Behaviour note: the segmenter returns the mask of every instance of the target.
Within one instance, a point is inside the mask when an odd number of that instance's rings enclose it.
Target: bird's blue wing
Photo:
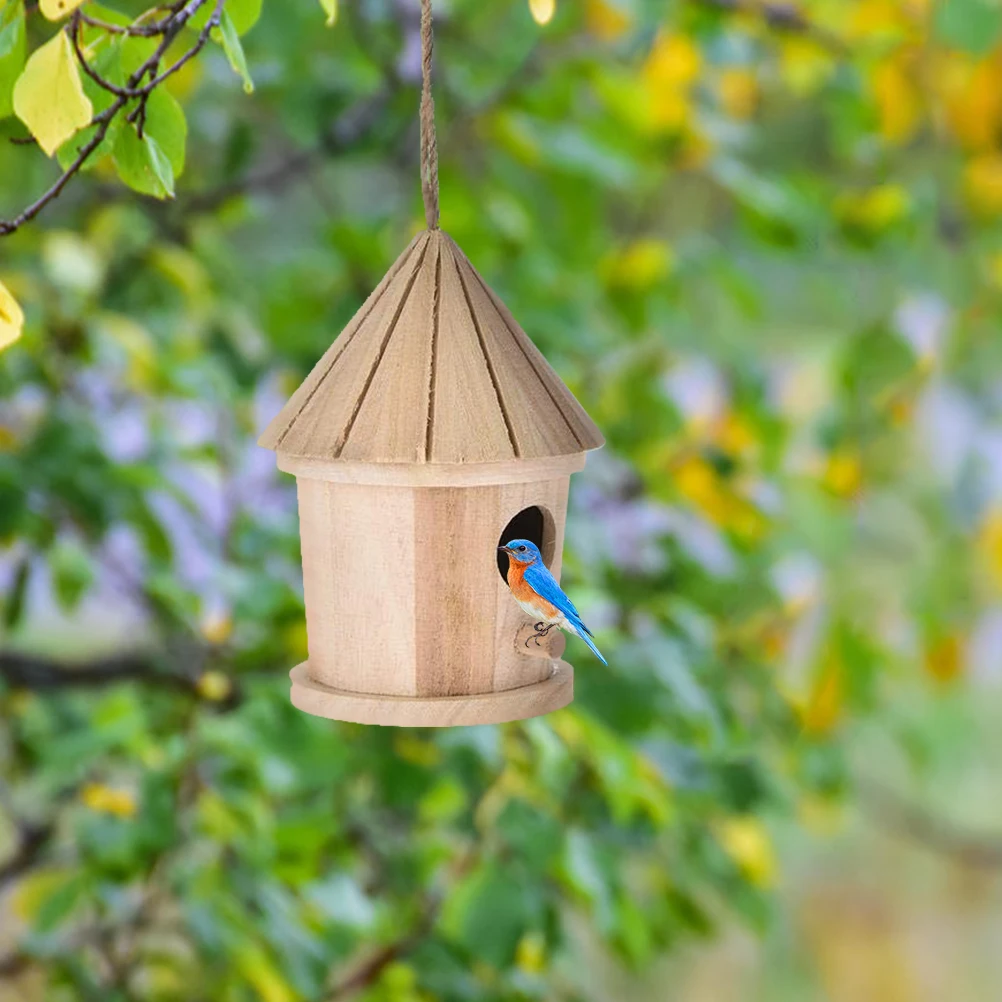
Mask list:
[[[540,561],[529,566],[524,573],[524,579],[538,595],[556,607],[566,616],[583,626],[580,615],[571,601],[562,590],[548,569]]]

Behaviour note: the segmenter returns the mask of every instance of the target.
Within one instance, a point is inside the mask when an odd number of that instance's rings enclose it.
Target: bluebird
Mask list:
[[[509,558],[507,581],[513,596],[523,610],[533,618],[536,632],[531,639],[543,637],[555,626],[577,635],[604,664],[608,664],[591,638],[591,634],[576,609],[547,568],[536,545],[526,539],[515,539],[497,549],[506,553]]]

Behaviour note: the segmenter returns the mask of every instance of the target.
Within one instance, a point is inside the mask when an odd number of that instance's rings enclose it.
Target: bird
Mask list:
[[[563,591],[544,563],[538,547],[532,541],[525,539],[514,539],[497,549],[509,555],[507,582],[514,598],[523,610],[533,618],[536,632],[526,642],[545,636],[555,626],[577,635],[606,666],[608,663],[592,639],[592,635],[573,604]]]

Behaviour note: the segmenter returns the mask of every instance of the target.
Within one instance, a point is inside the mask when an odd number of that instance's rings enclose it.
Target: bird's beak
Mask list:
[[[497,549],[501,552],[510,553],[510,551],[507,546],[498,546]]]

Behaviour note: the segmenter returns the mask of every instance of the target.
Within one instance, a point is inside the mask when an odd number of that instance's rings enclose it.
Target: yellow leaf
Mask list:
[[[871,79],[871,86],[878,117],[878,126],[881,136],[888,142],[894,144],[904,143],[913,136],[919,124],[923,102],[921,96],[905,68],[899,62],[884,62],[875,69]]]
[[[675,255],[670,245],[663,241],[651,238],[642,238],[632,243],[622,250],[609,257],[603,264],[603,269],[610,284],[616,287],[640,291],[651,288],[666,279],[674,269]]]
[[[605,41],[614,41],[622,36],[630,27],[631,19],[628,13],[614,0],[587,0],[585,11],[586,21],[589,31],[597,37]]]
[[[979,549],[986,560],[989,572],[996,587],[1002,590],[1002,509],[996,508],[989,512],[980,530],[979,537]]]
[[[546,25],[551,21],[554,15],[556,6],[556,0],[529,0],[529,7],[533,18],[539,25]]]
[[[319,0],[324,11],[327,15],[326,24],[327,27],[333,27],[336,22],[338,11],[338,0]]]
[[[899,185],[885,184],[860,192],[847,192],[840,196],[835,203],[836,213],[843,224],[849,228],[871,236],[876,236],[884,232],[907,217],[911,210],[911,200],[907,191]]]
[[[198,680],[196,687],[199,694],[205,699],[212,702],[220,702],[228,697],[233,689],[230,680],[223,672],[211,670],[204,673]]]
[[[760,887],[770,887],[775,883],[777,872],[776,860],[771,839],[763,824],[755,817],[735,817],[726,820],[717,828],[717,838],[723,848],[750,882]]]
[[[256,947],[247,944],[237,958],[237,965],[262,1002],[295,1002],[298,996],[294,989],[286,982],[280,968],[275,964],[267,953]]]
[[[218,608],[209,611],[205,614],[200,624],[200,632],[210,645],[220,645],[226,642],[232,634],[234,625],[232,616],[227,610]]]
[[[65,17],[82,4],[85,0],[40,0],[39,6],[42,13],[45,17],[51,21],[55,21]]]
[[[823,475],[824,484],[831,493],[843,498],[851,498],[857,494],[862,484],[862,466],[860,456],[856,450],[849,448],[836,448],[829,456]]]
[[[9,346],[21,336],[24,320],[23,313],[20,306],[4,284],[0,281],[0,351]]]
[[[975,158],[968,163],[964,171],[964,188],[968,201],[975,210],[984,216],[993,216],[1002,213],[1002,156],[997,153],[988,153]]]
[[[956,53],[945,54],[933,75],[943,101],[945,118],[948,128],[965,147],[972,150],[989,150],[997,143],[1002,123],[1002,62],[994,56],[972,65],[968,60]]]
[[[136,803],[132,794],[124,790],[117,790],[98,783],[90,783],[83,787],[80,793],[80,799],[83,804],[95,812],[109,814],[124,819],[131,819],[136,814]]]
[[[780,43],[780,72],[783,80],[794,94],[801,97],[808,96],[820,88],[834,72],[835,62],[830,53],[814,40],[800,36],[791,35],[782,39]]]
[[[832,657],[824,665],[811,693],[801,708],[801,718],[804,729],[808,734],[821,736],[830,733],[841,719],[844,700],[844,688],[842,678],[842,669],[840,663]]]
[[[759,90],[757,77],[751,69],[737,67],[732,67],[723,71],[718,82],[718,91],[721,105],[730,117],[739,120],[747,120],[753,116],[758,106]]]
[[[944,683],[952,681],[958,677],[963,672],[964,664],[964,641],[962,637],[954,633],[943,636],[932,643],[925,651],[925,667],[928,673],[936,680]]]
[[[546,942],[541,932],[531,931],[524,934],[519,941],[516,949],[515,962],[517,967],[528,975],[539,975],[546,967]]]
[[[84,93],[69,39],[62,30],[56,36],[33,53],[16,83],[13,92],[13,104],[16,115],[29,129],[47,155],[52,156],[65,141],[91,121],[93,111],[91,103]]]
[[[653,89],[664,87],[685,86],[694,82],[698,76],[702,65],[702,58],[700,50],[691,39],[684,35],[660,34],[656,40],[642,71],[648,86]]]

